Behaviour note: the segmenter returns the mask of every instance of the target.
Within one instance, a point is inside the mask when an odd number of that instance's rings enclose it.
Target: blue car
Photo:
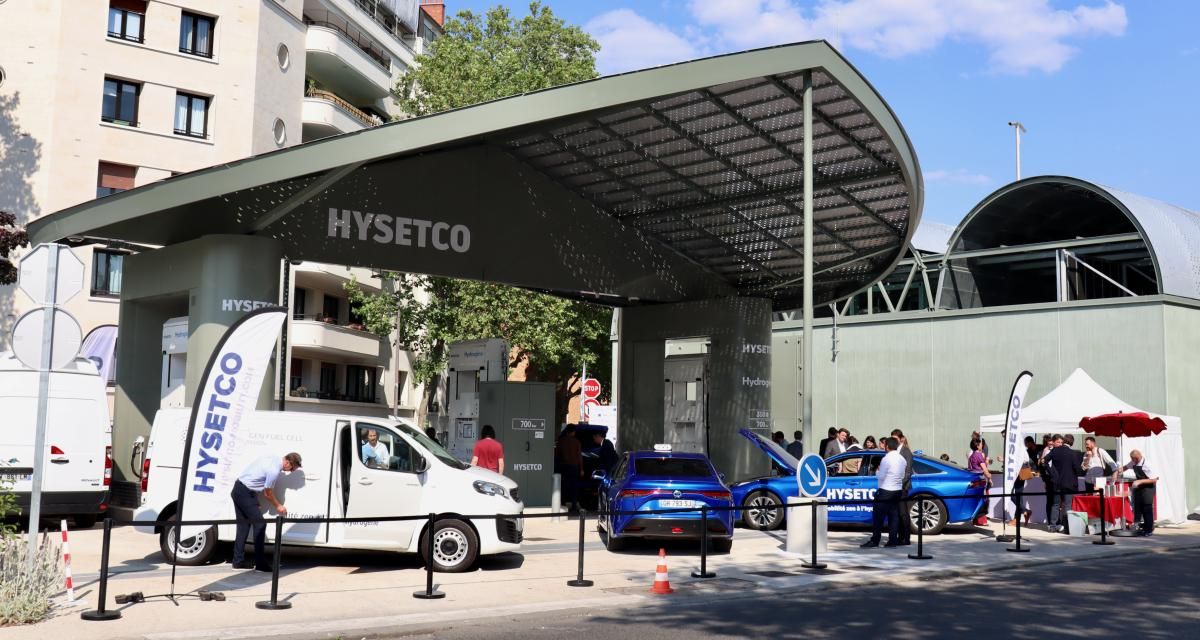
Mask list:
[[[909,513],[914,533],[920,528],[927,535],[940,533],[947,524],[970,523],[986,506],[986,482],[981,475],[951,464],[928,458],[918,453],[914,455],[911,498],[926,496],[921,512],[917,501],[913,500]],[[731,488],[735,503],[744,507],[740,518],[749,529],[768,530],[779,528],[785,522],[785,511],[771,507],[786,504],[787,498],[800,495],[795,474],[799,461],[780,446],[746,428],[738,432],[761,448],[772,460],[779,475],[748,480],[734,484]],[[824,496],[831,500],[873,500],[877,486],[875,473],[885,452],[881,450],[854,450],[827,459],[828,482]],[[828,508],[829,524],[871,524],[873,510],[870,501],[856,504],[831,504]],[[946,496],[971,496],[967,498],[950,498]]]
[[[714,551],[728,552],[731,548],[734,525],[731,492],[706,456],[700,454],[657,451],[631,451],[621,456],[610,477],[602,471],[593,472],[599,483],[599,527],[602,531],[602,539],[610,551],[620,550],[629,539],[699,539],[702,535],[702,515],[700,511],[664,514],[634,513],[619,515],[613,512],[641,512],[664,509],[720,507],[724,510],[709,511],[707,520],[710,545]]]

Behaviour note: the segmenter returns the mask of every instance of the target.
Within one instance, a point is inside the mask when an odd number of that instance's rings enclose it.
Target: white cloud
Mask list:
[[[993,69],[1008,73],[1023,73],[1036,70],[1051,73],[1059,70],[1077,51],[1065,41],[1083,37],[1123,35],[1128,22],[1124,7],[1109,0],[1062,9],[1053,8],[1048,0],[817,0],[813,3],[796,0],[690,0],[689,9],[696,23],[713,31],[718,50],[735,50],[819,38],[827,39],[839,47],[869,51],[885,57],[900,57],[931,50],[948,41],[982,45],[988,52]]]
[[[602,45],[597,57],[598,68],[602,75],[678,62],[702,56],[703,52],[690,40],[675,33],[665,26],[648,20],[630,9],[619,9],[604,13],[587,22],[583,28]]]
[[[971,185],[986,185],[992,182],[992,179],[986,175],[969,171],[962,168],[949,170],[943,169],[932,170],[924,173],[924,178],[926,182],[936,182]]]

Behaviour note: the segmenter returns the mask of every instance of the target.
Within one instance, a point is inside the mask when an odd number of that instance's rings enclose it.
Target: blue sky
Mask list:
[[[1013,130],[1005,123],[1017,118],[1029,129],[1022,137],[1022,175],[1066,174],[1200,210],[1200,1],[1186,0],[551,0],[545,3],[568,22],[581,25],[603,44],[598,61],[602,73],[613,73],[733,51],[815,38],[828,38],[867,77],[897,113],[915,145],[925,178],[927,196],[923,219],[954,226],[981,198],[1014,178]],[[447,13],[505,4],[524,15],[529,2],[504,0],[447,0]]]

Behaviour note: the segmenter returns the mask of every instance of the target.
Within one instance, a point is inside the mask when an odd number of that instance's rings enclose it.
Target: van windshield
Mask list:
[[[431,453],[441,461],[451,467],[462,470],[468,469],[469,465],[460,461],[443,448],[440,444],[430,438],[423,433],[413,428],[403,424],[399,424],[395,427],[414,440],[422,447]]]

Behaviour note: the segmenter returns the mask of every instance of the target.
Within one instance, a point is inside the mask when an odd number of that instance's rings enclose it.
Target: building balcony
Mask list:
[[[390,56],[382,47],[372,42],[350,24],[332,14],[320,14],[313,16],[306,14],[304,19],[308,26],[306,37],[306,74],[335,92],[361,103],[373,102],[390,94],[393,88]]]
[[[317,354],[327,351],[377,361],[381,353],[381,340],[378,336],[354,326],[340,326],[332,322],[324,322],[322,318],[293,319],[289,333],[289,344],[296,349],[310,350]]]
[[[293,267],[293,276],[296,287],[303,287],[328,292],[343,292],[345,283],[355,279],[361,289],[370,293],[378,293],[382,291],[382,280],[369,269],[322,263],[308,262],[303,262]]]
[[[382,122],[339,97],[331,92],[315,89],[307,89],[302,110],[302,140],[305,142],[338,134],[347,133],[382,124]]]

